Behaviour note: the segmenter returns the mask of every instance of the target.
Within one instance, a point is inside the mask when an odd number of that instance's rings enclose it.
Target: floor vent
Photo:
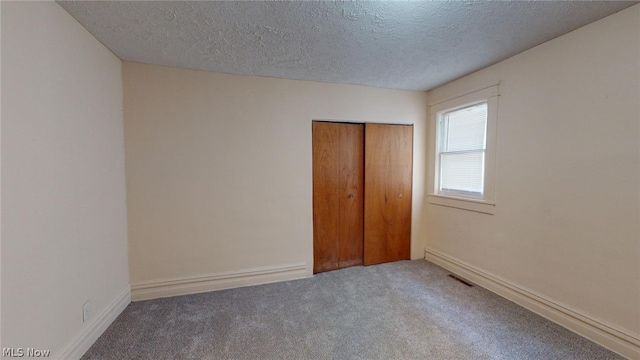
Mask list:
[[[465,280],[457,276],[452,274],[448,274],[448,278],[449,277],[468,286],[470,287],[474,286],[472,284]]]

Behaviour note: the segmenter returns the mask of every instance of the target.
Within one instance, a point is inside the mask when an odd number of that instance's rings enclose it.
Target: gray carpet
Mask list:
[[[424,260],[419,260],[350,268],[316,275],[312,278],[236,289],[131,303],[88,351],[82,359],[508,359],[624,359],[619,356],[561,327],[478,286],[469,287],[447,276],[447,271]]]

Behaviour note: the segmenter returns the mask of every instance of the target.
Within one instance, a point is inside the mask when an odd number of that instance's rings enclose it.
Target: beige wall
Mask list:
[[[51,351],[54,358],[76,345],[106,312],[115,299],[128,292],[128,276],[122,106],[121,62],[58,5],[53,2],[1,2],[2,41],[2,217],[1,221],[2,249],[2,347],[29,347]],[[91,302],[91,320],[83,324],[82,307],[87,300]]]
[[[640,332],[640,119],[640,4],[570,33],[502,62],[432,91],[428,94],[429,103],[500,81],[497,145],[496,201],[495,216],[429,204],[426,211],[428,248],[498,277],[629,335],[638,341]],[[433,192],[431,180],[426,192]],[[431,136],[429,150],[434,145]]]
[[[399,91],[367,87],[202,72],[124,62],[125,126],[131,281],[133,285],[152,281],[233,272],[259,268],[304,263],[307,269],[297,276],[311,275],[313,258],[312,205],[311,121],[315,119],[332,119],[366,122],[415,123],[412,258],[423,258],[425,236],[421,214],[424,191],[426,93]]]

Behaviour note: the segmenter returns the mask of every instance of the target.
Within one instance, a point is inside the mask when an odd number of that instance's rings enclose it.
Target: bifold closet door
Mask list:
[[[312,126],[313,168],[313,218],[314,240],[314,273],[363,264],[363,221],[364,211],[363,207],[364,161],[364,126],[360,124],[350,124],[313,121]]]
[[[366,124],[365,153],[364,236],[364,265],[410,259],[412,180],[413,125]]]

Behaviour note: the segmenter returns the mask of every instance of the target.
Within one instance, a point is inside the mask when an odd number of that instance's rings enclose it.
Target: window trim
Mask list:
[[[429,104],[430,109],[431,149],[432,153],[430,170],[434,173],[430,177],[431,184],[429,185],[428,202],[432,204],[457,208],[489,214],[495,214],[495,177],[497,133],[497,119],[499,88],[499,83],[475,91]],[[487,122],[485,155],[484,186],[482,198],[458,196],[450,193],[439,193],[439,160],[440,138],[438,130],[439,117],[443,113],[452,111],[483,102],[487,102]]]

